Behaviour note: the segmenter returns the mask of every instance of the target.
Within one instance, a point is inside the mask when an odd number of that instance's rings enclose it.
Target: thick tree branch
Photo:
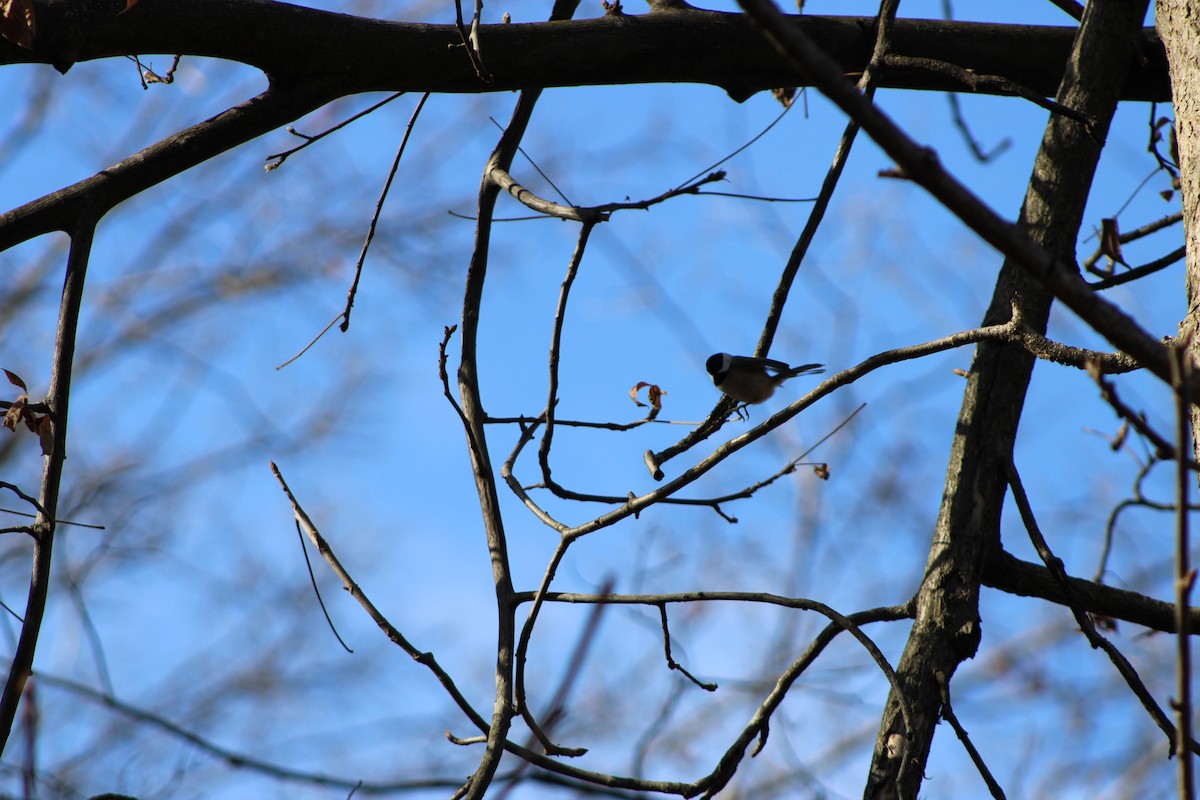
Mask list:
[[[461,33],[454,24],[434,25],[366,19],[262,0],[179,0],[139,3],[124,14],[125,0],[34,0],[39,32],[30,51],[0,39],[0,63],[48,63],[65,72],[75,62],[108,57],[155,53],[216,57],[259,67],[277,82],[317,80],[345,94],[369,91],[491,92],[538,87],[674,82],[715,84],[738,100],[774,87],[809,85],[803,74],[771,48],[762,47],[758,32],[740,15],[690,9],[660,10],[642,16],[608,15],[593,20],[479,25],[478,40],[486,45],[489,81],[484,82],[463,49]],[[1075,28],[922,20],[896,20],[891,52],[950,63],[979,74],[998,75],[1043,96],[1053,96],[1068,58]],[[866,68],[875,40],[873,17],[804,17],[790,20],[837,58],[841,72],[856,75]],[[1142,58],[1132,60],[1123,98],[1169,100],[1166,58],[1151,28],[1141,36]],[[877,83],[881,87],[959,91],[962,84],[950,77],[917,69],[887,70]]]

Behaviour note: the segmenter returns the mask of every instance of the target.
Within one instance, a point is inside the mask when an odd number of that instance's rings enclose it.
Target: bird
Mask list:
[[[715,386],[726,395],[746,405],[760,403],[772,396],[776,388],[785,381],[799,375],[824,373],[824,364],[807,364],[795,367],[774,359],[730,355],[722,352],[713,355],[707,359],[706,366]]]

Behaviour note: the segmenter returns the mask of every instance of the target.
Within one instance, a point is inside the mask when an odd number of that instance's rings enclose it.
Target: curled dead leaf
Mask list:
[[[1113,262],[1128,267],[1121,251],[1119,230],[1117,220],[1113,218],[1103,218],[1101,222],[1101,252]]]
[[[3,421],[3,426],[15,432],[17,423],[23,418],[28,399],[27,395],[23,394],[15,400],[10,408],[6,411]]]
[[[632,401],[639,407],[651,407],[656,411],[660,411],[662,406],[661,398],[668,393],[663,390],[658,385],[643,381],[640,381],[630,390],[629,395]],[[639,393],[642,388],[647,388],[647,403],[640,402]]]
[[[53,451],[53,425],[48,415],[42,415],[33,419],[27,417],[26,422],[27,426],[38,435],[40,445],[42,453],[45,457],[51,455]]]
[[[11,371],[3,369],[10,383],[22,390],[21,394],[14,400],[6,411],[0,425],[16,433],[18,422],[23,422],[28,429],[38,435],[43,455],[49,455],[53,448],[53,425],[49,414],[35,412],[29,408],[28,389],[23,379]]]

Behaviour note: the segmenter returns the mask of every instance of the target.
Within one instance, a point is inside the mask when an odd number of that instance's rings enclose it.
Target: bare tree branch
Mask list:
[[[809,86],[808,75],[769,49],[760,47],[757,31],[740,15],[687,8],[568,22],[472,25],[471,42],[488,41],[487,74],[481,75],[478,63],[464,56],[462,30],[455,24],[434,25],[366,19],[283,4],[230,0],[216,14],[207,0],[176,0],[167,8],[155,3],[138,4],[122,15],[102,1],[64,5],[48,0],[34,0],[40,33],[31,51],[0,39],[0,63],[49,63],[64,72],[78,61],[141,53],[169,53],[220,58],[257,66],[281,86],[305,81],[335,83],[339,95],[374,91],[461,92],[508,91],[538,87],[676,82],[717,84],[737,100],[781,86]],[[982,74],[1000,75],[1046,97],[1055,94],[1075,31],[1070,27],[983,24],[932,20],[898,20],[893,37],[895,52],[952,63]],[[875,38],[873,18],[815,16],[791,17],[788,24],[840,55],[839,72],[857,75],[866,69]],[[1170,98],[1165,57],[1150,28],[1140,38],[1141,57],[1130,66],[1124,90],[1127,98],[1165,101]],[[961,87],[958,81],[936,73],[911,72],[882,77],[881,87],[950,90]],[[273,31],[265,42],[259,33]]]

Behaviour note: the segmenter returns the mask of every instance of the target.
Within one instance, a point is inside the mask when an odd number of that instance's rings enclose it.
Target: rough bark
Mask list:
[[[1169,60],[1173,99],[1175,135],[1177,139],[1187,256],[1186,261],[1186,285],[1188,311],[1180,327],[1181,340],[1185,342],[1194,359],[1200,357],[1200,287],[1200,173],[1196,170],[1200,161],[1200,4],[1193,0],[1158,0],[1156,7],[1156,23]],[[1200,429],[1200,407],[1192,406],[1192,430]],[[1200,454],[1200,446],[1193,442],[1194,451]],[[1170,148],[1164,145],[1161,150],[1167,153]]]
[[[874,798],[917,797],[941,709],[941,681],[949,681],[960,663],[974,656],[981,637],[978,600],[985,558],[999,547],[999,522],[1007,484],[1003,464],[1011,455],[1035,358],[1016,346],[984,343],[976,351],[953,442],[943,498],[924,577],[918,596],[917,616],[897,671],[911,710],[915,710],[914,730],[905,731],[896,695],[890,696],[881,724],[865,796]],[[1089,3],[1057,100],[1094,116],[1095,129],[1058,116],[1051,119],[1040,147],[1017,227],[1051,253],[1071,264],[1084,206],[1137,28],[1145,14],[1145,3]],[[1015,305],[1029,326],[1045,332],[1052,296],[1011,259],[1005,259],[983,325],[1008,321]]]

